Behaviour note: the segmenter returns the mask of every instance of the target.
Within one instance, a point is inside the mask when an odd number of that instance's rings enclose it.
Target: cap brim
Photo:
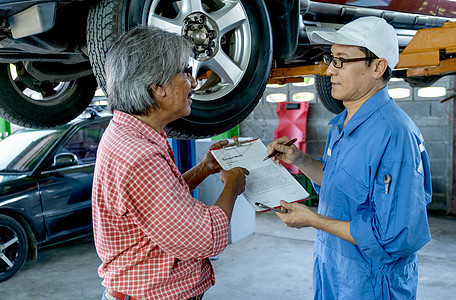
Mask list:
[[[344,45],[359,46],[364,46],[359,44],[359,42],[354,40],[347,36],[340,33],[341,32],[335,32],[321,31],[319,32],[315,31],[311,33],[310,38],[311,41],[317,44],[339,44]]]

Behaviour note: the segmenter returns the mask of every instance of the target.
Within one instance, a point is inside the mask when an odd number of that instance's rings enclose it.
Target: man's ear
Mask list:
[[[374,75],[373,75],[375,79],[379,79],[382,78],[383,74],[386,70],[388,66],[385,58],[379,58],[374,61]]]
[[[152,94],[152,98],[155,98],[155,96],[161,97],[162,98],[166,96],[166,91],[163,87],[162,85],[151,85],[149,89]]]

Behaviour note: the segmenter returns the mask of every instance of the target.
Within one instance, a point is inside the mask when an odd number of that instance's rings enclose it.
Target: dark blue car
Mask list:
[[[38,248],[53,243],[90,233],[92,228],[91,209],[91,192],[96,153],[100,139],[110,120],[110,116],[100,117],[96,116],[86,119],[77,119],[70,123],[56,128],[39,130],[33,129],[22,129],[0,142],[0,282],[8,279],[21,269],[27,258],[36,258]]]

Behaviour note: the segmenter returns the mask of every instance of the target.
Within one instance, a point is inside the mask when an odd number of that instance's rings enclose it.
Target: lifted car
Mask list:
[[[439,27],[455,18],[456,2],[448,0],[372,0],[358,1],[328,0],[311,1],[307,0],[73,0],[0,0],[0,117],[23,126],[39,128],[50,127],[66,123],[81,113],[89,104],[98,85],[103,88],[105,84],[103,68],[105,54],[117,38],[125,31],[140,24],[154,25],[181,34],[192,43],[194,55],[191,62],[198,85],[193,98],[191,115],[171,123],[166,129],[170,137],[182,139],[208,137],[227,131],[242,121],[254,108],[261,97],[268,82],[272,67],[288,67],[317,64],[327,48],[309,43],[308,34],[314,29],[337,28],[354,19],[364,16],[378,16],[384,18],[397,29],[401,48],[405,47],[417,29]],[[328,92],[327,77],[317,77],[320,95],[329,102],[333,101]],[[425,79],[417,78],[412,83],[424,85],[432,83],[437,78]],[[394,76],[405,77],[405,73],[395,72]]]

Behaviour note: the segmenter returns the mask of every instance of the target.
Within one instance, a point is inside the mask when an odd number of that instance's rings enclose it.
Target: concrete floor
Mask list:
[[[311,229],[288,229],[272,212],[256,216],[256,232],[249,237],[227,247],[213,263],[216,274],[216,285],[206,293],[205,300],[243,300],[312,299],[312,253],[315,230]],[[33,300],[50,299],[80,299],[99,300],[104,289],[97,274],[97,269],[100,262],[95,252],[92,237],[86,237],[71,242],[43,249],[39,253],[38,261],[28,261],[20,273],[6,282],[0,283],[0,299],[29,299]],[[456,218],[431,215],[429,219],[433,240],[420,251],[420,261],[418,293],[418,299],[454,299],[456,292]]]

